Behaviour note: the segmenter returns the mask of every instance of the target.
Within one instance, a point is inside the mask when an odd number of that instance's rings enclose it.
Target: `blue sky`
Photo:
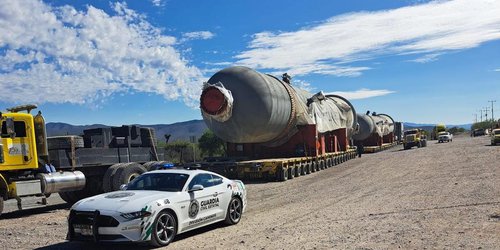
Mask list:
[[[478,110],[491,106],[488,100],[495,100],[496,118],[500,116],[500,1],[487,0],[481,1],[325,1],[238,1],[224,0],[202,1],[183,0],[119,1],[74,1],[0,0],[0,109],[26,103],[37,103],[49,122],[62,122],[81,125],[98,123],[112,125],[139,123],[144,124],[165,124],[201,118],[198,101],[202,83],[218,70],[235,65],[245,65],[276,76],[286,72],[293,76],[293,83],[311,91],[336,92],[348,98],[360,113],[370,110],[391,115],[395,120],[420,123],[464,124],[472,122]]]

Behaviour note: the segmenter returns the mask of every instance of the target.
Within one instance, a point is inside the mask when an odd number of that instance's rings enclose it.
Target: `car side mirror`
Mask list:
[[[190,192],[200,191],[204,189],[204,187],[202,185],[198,184],[194,185],[189,191]]]
[[[122,184],[119,189],[122,190],[126,190],[128,185],[126,184]]]

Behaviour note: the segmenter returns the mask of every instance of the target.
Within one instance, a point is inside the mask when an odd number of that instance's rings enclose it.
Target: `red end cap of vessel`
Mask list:
[[[203,92],[200,98],[201,107],[205,112],[209,114],[214,115],[218,114],[225,110],[225,108],[227,104],[224,94],[218,89],[214,87],[207,87]]]

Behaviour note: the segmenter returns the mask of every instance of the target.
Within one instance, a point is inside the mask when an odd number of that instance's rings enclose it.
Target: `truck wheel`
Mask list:
[[[114,190],[113,187],[113,178],[118,168],[125,164],[123,163],[118,163],[109,167],[106,171],[103,177],[103,181],[102,179],[103,185],[102,185],[104,193],[105,192],[110,192]]]
[[[126,184],[147,171],[144,167],[137,163],[127,163],[117,169],[115,174],[112,179],[113,186],[113,190],[119,190],[122,184]]]
[[[306,166],[306,174],[311,174],[313,166],[317,163],[314,162],[310,162],[312,163],[307,163]]]
[[[153,168],[158,165],[164,164],[168,162],[164,161],[150,161],[148,162],[147,162],[141,165],[148,171],[155,170],[157,169]]]
[[[83,148],[84,146],[84,142],[83,137],[77,136],[56,136],[54,137],[48,137],[47,140],[47,145],[49,150],[56,149],[71,149],[71,143],[73,137],[73,139],[75,144],[75,148]]]
[[[69,204],[73,204],[77,202],[79,200],[75,193],[76,192],[70,191],[66,192],[59,192],[59,195],[61,198],[62,199]]]
[[[299,170],[300,168],[300,174],[301,176],[305,175],[306,171],[306,169],[305,171],[306,165],[305,164],[301,164]]]
[[[286,168],[285,167],[281,167],[277,172],[277,180],[280,181],[286,181],[288,178],[288,172]]]
[[[295,176],[294,166],[292,166],[288,168],[288,177],[289,179],[293,179]]]
[[[294,167],[294,173],[295,177],[299,177],[301,173],[300,168],[300,164],[295,166]]]

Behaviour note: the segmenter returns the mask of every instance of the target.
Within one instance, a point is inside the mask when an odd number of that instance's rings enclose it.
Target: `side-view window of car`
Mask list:
[[[212,175],[210,174],[199,174],[193,178],[188,187],[190,189],[192,189],[194,185],[201,185],[205,188],[213,186],[212,181]]]
[[[223,183],[223,181],[222,177],[216,175],[212,175],[212,186],[218,185]]]

